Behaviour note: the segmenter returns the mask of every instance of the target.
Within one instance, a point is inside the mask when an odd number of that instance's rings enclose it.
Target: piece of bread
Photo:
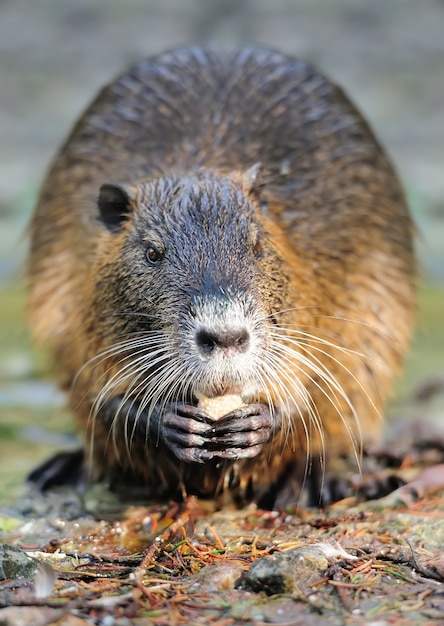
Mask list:
[[[231,412],[245,405],[239,395],[231,394],[226,394],[210,398],[201,394],[197,394],[198,402],[198,408],[202,409],[208,416],[214,420],[217,420]]]

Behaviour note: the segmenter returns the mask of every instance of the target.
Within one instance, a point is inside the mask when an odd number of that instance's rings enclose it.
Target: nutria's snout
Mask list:
[[[231,362],[235,363],[238,361],[246,366],[246,359],[254,358],[251,349],[254,344],[254,335],[257,330],[253,328],[246,315],[244,320],[237,320],[233,310],[232,320],[226,318],[230,318],[230,307],[223,316],[217,317],[213,315],[209,316],[207,320],[203,320],[198,324],[195,334],[195,349],[200,359],[205,363],[212,361],[229,364]]]
[[[222,330],[215,330],[207,326],[197,331],[196,336],[196,344],[202,357],[206,358],[213,355],[219,350],[226,358],[237,352],[242,353],[248,350],[250,343],[250,336],[249,331],[245,327],[241,328],[226,328]]]
[[[225,293],[218,296],[201,294],[195,299],[192,307],[193,315],[187,315],[186,320],[181,323],[182,332],[178,333],[181,338],[181,344],[178,349],[181,354],[180,360],[186,367],[187,372],[193,381],[193,391],[195,396],[201,394],[211,397],[228,393],[237,393],[247,402],[255,401],[263,391],[262,386],[266,377],[263,368],[264,351],[269,341],[269,331],[265,316],[262,312],[263,307],[254,295],[245,291],[237,290],[228,297]]]

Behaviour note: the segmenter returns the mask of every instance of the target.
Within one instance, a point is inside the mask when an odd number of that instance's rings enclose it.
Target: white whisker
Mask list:
[[[300,371],[307,376],[310,380],[329,401],[343,424],[346,430],[351,443],[356,461],[359,467],[362,454],[362,437],[360,420],[350,399],[340,383],[332,374],[326,365],[317,357],[311,353],[309,358],[300,352],[293,349],[282,341],[283,339],[301,349],[300,343],[294,339],[277,335],[280,341],[278,342],[281,351],[287,355],[291,363],[300,362],[308,371],[301,369]],[[338,360],[330,354],[311,345],[308,347],[313,350],[318,350],[346,371],[349,376],[361,387],[372,406],[377,409],[360,382],[349,369]],[[356,425],[360,443],[356,442],[356,437],[350,425],[343,415],[340,406],[339,398],[341,398],[349,409]],[[313,371],[326,386],[325,390],[308,372]],[[306,343],[303,347],[304,352],[309,351]]]

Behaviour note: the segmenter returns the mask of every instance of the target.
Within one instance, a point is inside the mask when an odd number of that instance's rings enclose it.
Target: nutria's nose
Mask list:
[[[202,355],[207,357],[217,349],[221,350],[227,356],[235,352],[244,352],[249,348],[250,338],[248,330],[244,328],[236,329],[230,329],[217,331],[206,328],[201,328],[196,334],[196,343]]]

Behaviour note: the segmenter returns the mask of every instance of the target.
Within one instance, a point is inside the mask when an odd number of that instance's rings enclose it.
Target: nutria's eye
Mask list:
[[[145,257],[146,255],[146,259],[151,266],[155,266],[159,264],[163,257],[162,253],[155,245],[151,244],[147,247]]]

